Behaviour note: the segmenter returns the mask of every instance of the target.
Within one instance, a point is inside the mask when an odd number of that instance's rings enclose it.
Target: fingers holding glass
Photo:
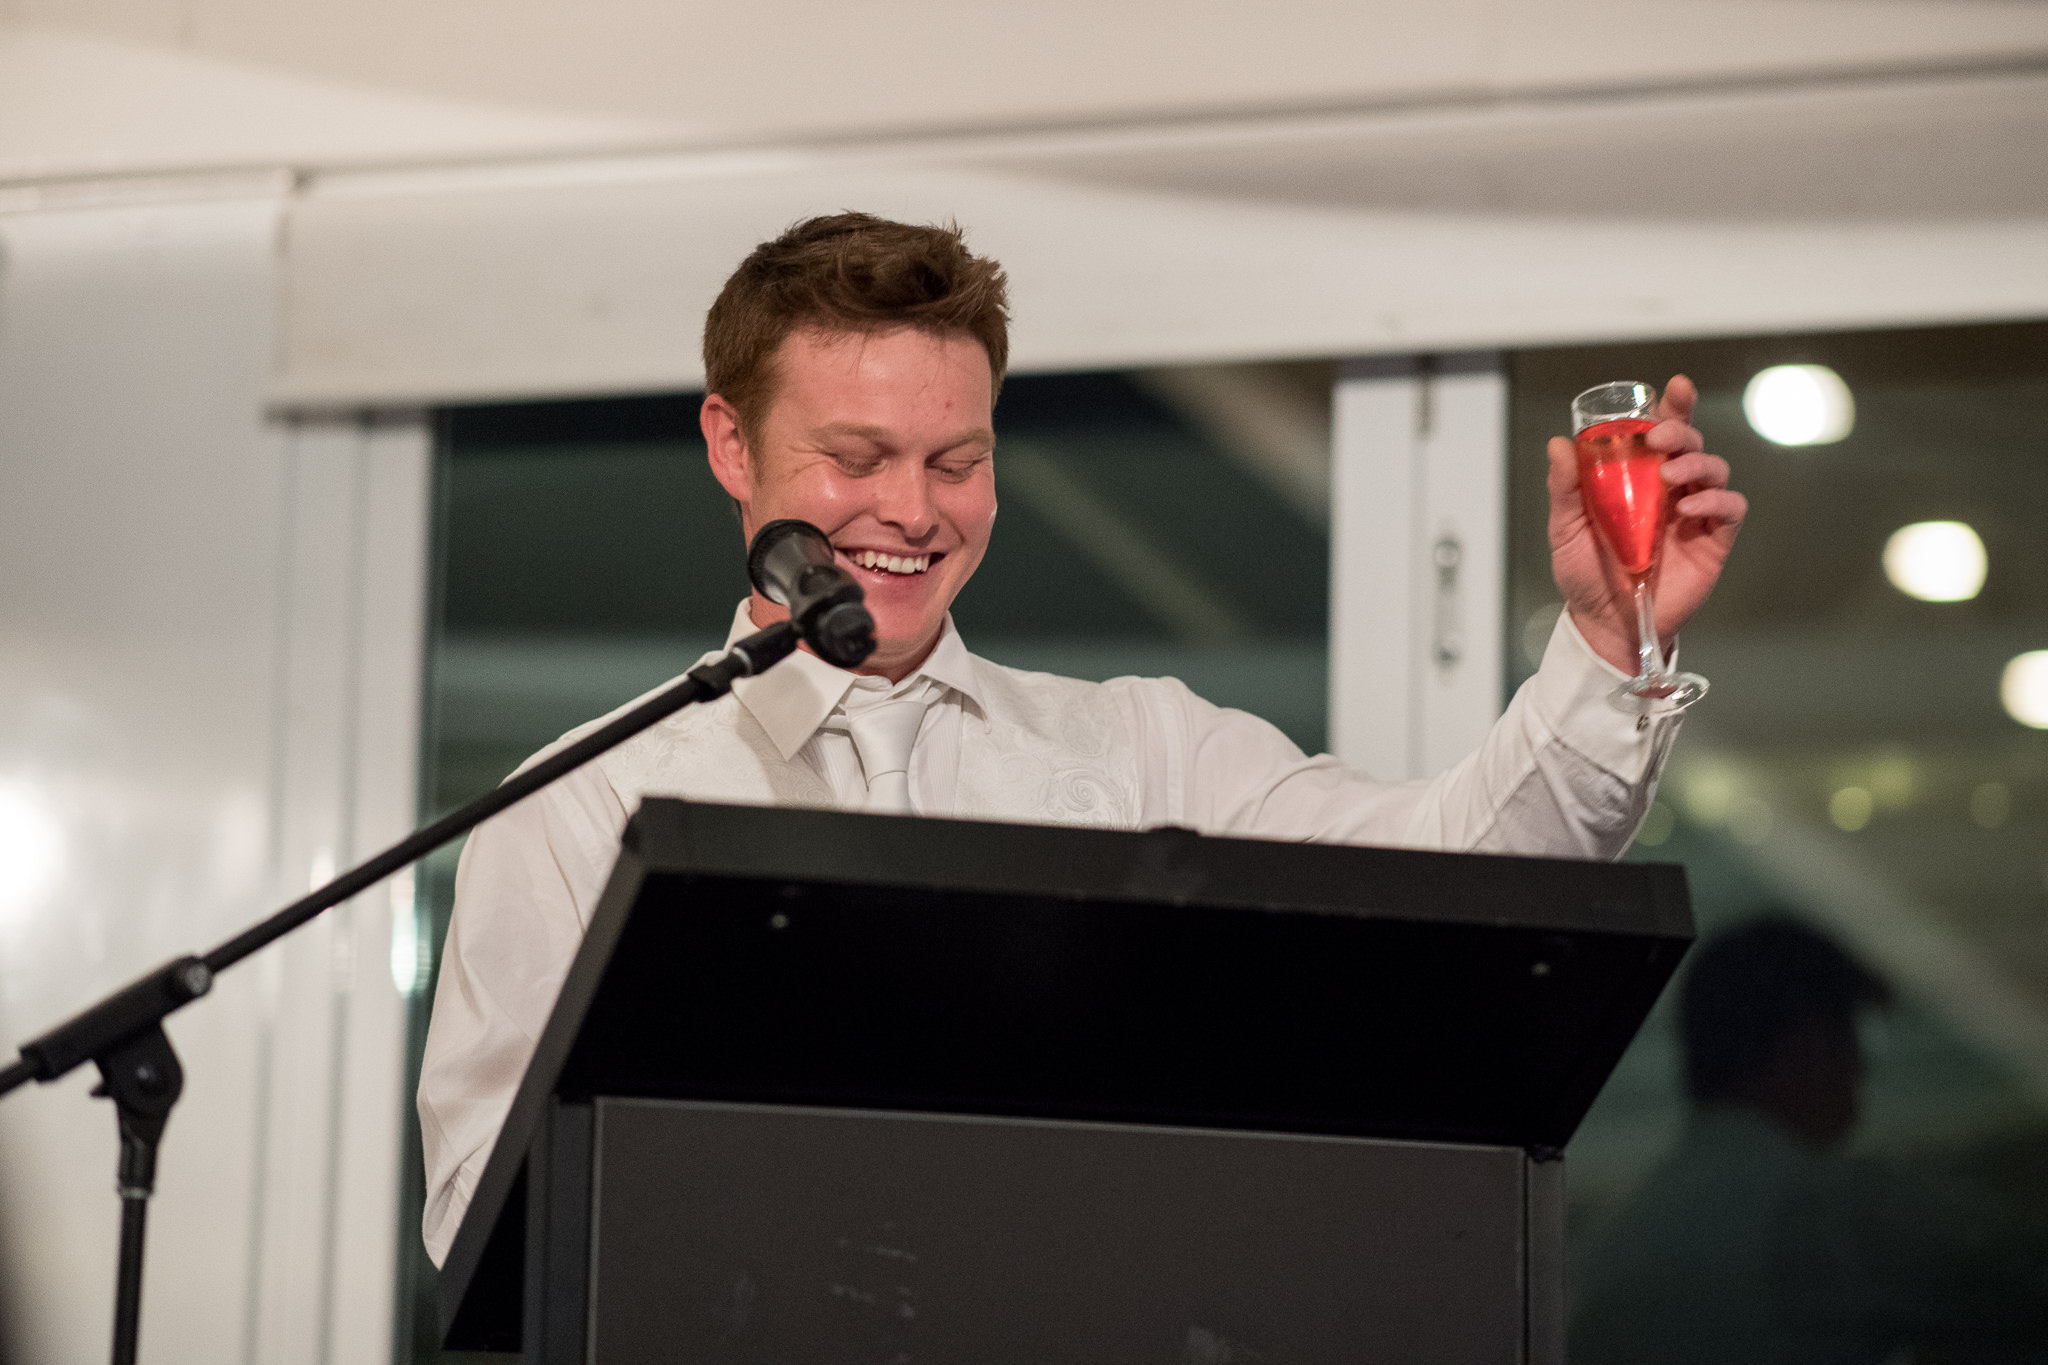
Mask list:
[[[1671,428],[1674,417],[1688,437],[1698,437],[1682,420],[1691,414],[1691,382],[1660,405],[1654,387],[1639,381],[1618,381],[1589,388],[1572,401],[1572,413],[1579,491],[1599,542],[1629,581],[1637,624],[1638,671],[1614,691],[1615,704],[1642,714],[1682,711],[1706,692],[1706,679],[1667,668],[1657,630],[1651,582],[1674,510],[1674,485],[1726,483],[1726,462],[1706,454]],[[1672,458],[1672,444],[1687,452]]]

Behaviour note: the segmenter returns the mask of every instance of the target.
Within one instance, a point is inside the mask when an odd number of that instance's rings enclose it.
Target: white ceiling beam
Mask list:
[[[853,207],[916,220],[956,219],[1011,271],[1015,294],[1014,365],[1030,371],[1978,321],[2048,316],[2048,74],[1508,106],[830,148],[822,146],[311,176],[293,201],[287,230],[280,406],[321,407],[680,389],[701,383],[698,347],[703,310],[750,246],[803,216]]]

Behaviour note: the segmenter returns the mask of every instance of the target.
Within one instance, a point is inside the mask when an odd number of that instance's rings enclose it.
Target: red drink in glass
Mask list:
[[[1582,496],[1595,527],[1620,566],[1632,577],[1643,577],[1653,565],[1665,521],[1666,491],[1660,472],[1666,456],[1649,448],[1645,438],[1656,423],[1643,418],[1623,418],[1594,424],[1578,432],[1575,441]]]
[[[1637,636],[1637,675],[1618,685],[1612,695],[1616,705],[1644,716],[1681,711],[1704,695],[1709,685],[1703,677],[1670,669],[1659,637],[1650,576],[1656,564],[1670,506],[1662,471],[1666,456],[1649,448],[1646,438],[1655,425],[1658,411],[1655,388],[1639,381],[1615,381],[1590,387],[1572,400],[1571,413],[1582,503],[1599,541],[1628,576]]]

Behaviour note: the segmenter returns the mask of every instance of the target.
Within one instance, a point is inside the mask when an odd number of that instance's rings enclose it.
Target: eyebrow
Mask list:
[[[874,425],[845,422],[836,422],[814,428],[810,434],[813,440],[822,440],[834,437],[848,437],[870,441],[879,445],[895,445],[897,435],[889,429]],[[977,427],[964,430],[946,441],[941,448],[949,451],[971,443],[992,447],[995,442],[994,432],[987,427]]]

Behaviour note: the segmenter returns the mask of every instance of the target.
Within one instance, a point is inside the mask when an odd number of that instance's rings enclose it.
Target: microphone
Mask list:
[[[780,519],[763,526],[756,534],[748,554],[748,573],[753,586],[772,602],[789,607],[791,621],[801,637],[818,656],[839,667],[851,669],[875,650],[874,620],[863,604],[864,592],[856,580],[837,565],[829,540],[817,527],[797,519]]]

